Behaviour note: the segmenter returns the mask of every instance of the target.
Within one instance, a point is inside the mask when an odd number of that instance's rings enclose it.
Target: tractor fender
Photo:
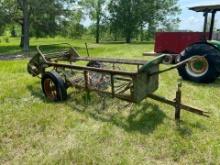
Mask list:
[[[208,53],[203,55],[210,56],[210,58],[209,58],[212,62],[213,63],[216,70],[220,73],[220,50],[215,46],[207,42],[196,42],[198,43],[194,43],[187,46],[180,54],[182,56],[184,56],[185,52],[189,51],[190,49],[195,48],[203,50],[206,52]]]

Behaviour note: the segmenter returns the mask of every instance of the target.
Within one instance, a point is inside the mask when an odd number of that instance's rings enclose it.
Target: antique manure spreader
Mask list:
[[[190,58],[165,70],[159,70],[159,66],[166,57],[166,55],[162,55],[152,60],[147,62],[143,60],[134,60],[118,59],[100,58],[82,57],[70,44],[64,44],[67,45],[66,50],[47,54],[42,51],[43,46],[38,46],[37,49],[38,53],[28,62],[28,72],[34,77],[39,76],[41,79],[42,90],[47,98],[52,101],[63,101],[67,99],[67,89],[70,87],[85,89],[87,96],[92,91],[103,93],[112,97],[127,101],[133,103],[137,103],[147,98],[162,102],[175,107],[175,119],[179,121],[181,109],[203,116],[208,117],[207,112],[185,105],[181,103],[181,92],[179,84],[176,94],[174,101],[152,94],[159,88],[159,74],[176,68],[190,61]],[[123,69],[120,67],[125,66]]]

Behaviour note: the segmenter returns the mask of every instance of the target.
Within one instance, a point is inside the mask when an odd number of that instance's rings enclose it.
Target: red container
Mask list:
[[[156,32],[155,45],[155,50],[153,50],[157,53],[163,53],[178,54],[182,51],[188,46],[193,43],[199,42],[203,40],[203,37],[204,33],[202,32],[158,32],[157,34]],[[208,32],[207,35],[208,37]]]

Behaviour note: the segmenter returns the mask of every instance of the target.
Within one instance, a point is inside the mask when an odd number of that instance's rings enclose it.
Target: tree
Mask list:
[[[178,6],[177,5],[177,0],[156,0],[158,1],[152,0],[111,0],[109,7],[111,25],[112,29],[116,32],[121,32],[121,33],[125,38],[127,43],[130,43],[132,38],[137,34],[140,32],[142,36],[141,37],[143,40],[143,33],[144,27],[148,26],[148,28],[152,31],[156,29],[156,26],[160,24],[162,26],[166,21],[170,20],[174,17],[176,17],[179,10]]]
[[[11,12],[8,12],[12,10],[9,10],[9,9],[12,4],[10,0],[0,0],[0,35],[2,35],[5,29],[6,25],[11,23],[11,18],[9,13]]]
[[[30,19],[31,24],[30,25],[30,33],[32,36],[41,37],[50,36],[54,36],[58,34],[62,29],[64,22],[65,22],[71,18],[72,14],[72,13],[76,12],[72,8],[73,3],[74,5],[74,0],[39,0],[37,1],[33,1],[31,4],[32,7]]]
[[[75,1],[73,0],[37,0],[39,1],[33,0],[19,0],[17,1],[21,1],[24,3],[20,3],[20,9],[22,12],[22,19],[23,17],[22,25],[22,29],[21,46],[23,46],[23,50],[25,51],[29,49],[29,36],[30,28],[32,29],[32,33],[34,36],[41,37],[48,35],[48,36],[55,35],[58,30],[58,27],[61,22],[61,18],[67,16],[67,13],[72,12],[67,9],[68,5],[73,3]]]
[[[30,5],[28,1],[29,0],[17,0],[18,6],[22,13],[22,31],[21,46],[23,47],[23,51],[27,52],[28,50],[29,52],[29,34],[30,20],[29,22],[30,16]]]
[[[10,28],[11,37],[17,37],[16,28],[15,30],[15,25],[12,25],[11,30]]]
[[[83,7],[85,8],[85,13],[89,13],[90,18],[94,21],[95,19],[96,23],[96,35],[95,33],[96,39],[96,43],[99,43],[100,39],[100,26],[102,19],[104,15],[104,10],[103,12],[104,8],[105,0],[81,0],[79,4]]]
[[[4,25],[5,25],[5,16],[4,13],[2,9],[0,9],[0,35],[2,35],[4,31]],[[1,5],[1,4],[0,4]],[[0,7],[1,7],[1,6]]]
[[[110,18],[112,25],[112,29],[113,27],[114,31],[120,31],[125,38],[127,43],[130,43],[135,31],[137,31],[139,22],[140,22],[140,12],[138,9],[141,4],[140,5],[140,0],[112,0],[109,6]]]
[[[68,20],[64,21],[62,25],[61,35],[62,34],[64,36],[77,38],[81,38],[83,34],[84,34],[86,30],[82,24],[81,25],[81,21],[83,17],[83,13],[80,9],[79,11],[74,12],[69,15]]]
[[[32,30],[32,34],[36,36],[41,36],[55,34],[58,29],[57,27],[61,24],[61,20],[65,18],[65,16],[71,11],[68,9],[69,5],[74,3],[74,0],[19,0],[1,0],[5,7],[8,19],[12,21],[21,25],[21,40],[20,45],[23,49],[24,51],[28,51],[29,49],[29,44],[30,30]]]
[[[178,0],[165,0],[167,1],[161,0],[157,0],[155,4],[156,7],[155,8],[157,12],[155,12],[156,27],[157,25],[160,28],[165,30],[166,31],[172,31],[177,29],[178,28],[178,24],[180,21],[178,17],[178,14],[179,16],[181,10],[177,4]]]

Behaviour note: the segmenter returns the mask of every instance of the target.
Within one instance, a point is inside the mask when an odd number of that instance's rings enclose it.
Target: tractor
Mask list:
[[[144,55],[150,55],[168,54],[172,57],[169,61],[170,63],[174,62],[179,63],[189,58],[192,58],[189,62],[184,64],[177,68],[180,76],[185,80],[187,80],[199,83],[211,83],[215,81],[219,77],[220,73],[220,41],[213,40],[213,35],[215,19],[216,14],[220,9],[220,4],[216,5],[199,6],[188,8],[191,10],[196,12],[200,12],[204,13],[204,25],[203,32],[160,32],[156,33],[155,42],[155,53],[144,53]],[[209,23],[208,20],[208,16],[211,15],[211,22],[209,30],[208,28]]]

